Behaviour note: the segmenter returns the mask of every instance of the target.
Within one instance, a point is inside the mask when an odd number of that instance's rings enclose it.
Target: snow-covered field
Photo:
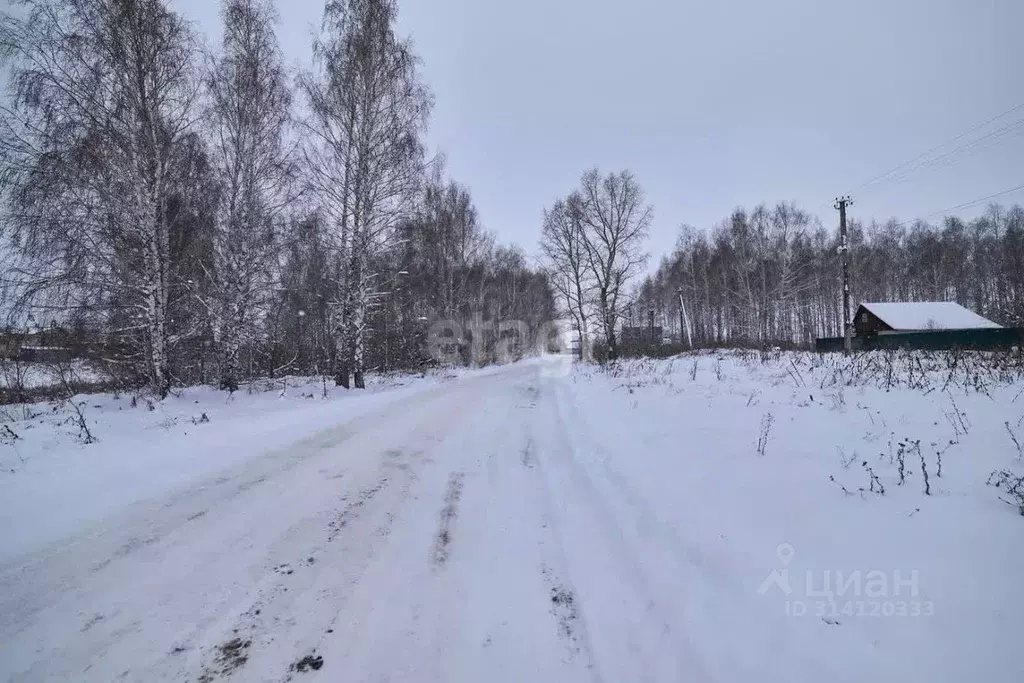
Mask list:
[[[7,425],[22,438],[5,437],[0,483],[5,532],[0,540],[0,672],[12,681],[305,680],[400,681],[1015,681],[1024,679],[1019,615],[1024,611],[1024,522],[1008,493],[988,484],[992,471],[1024,472],[1024,401],[1019,373],[962,357],[954,363],[930,356],[717,353],[657,361],[627,361],[608,371],[546,358],[483,371],[393,380],[364,393],[333,391],[327,400],[308,379],[235,396],[194,388],[150,408],[126,395],[77,398],[96,443],[83,444],[74,411],[38,406]]]

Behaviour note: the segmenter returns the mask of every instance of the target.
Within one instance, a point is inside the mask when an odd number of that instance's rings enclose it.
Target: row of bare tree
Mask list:
[[[409,42],[396,35],[397,0],[327,0],[311,69],[299,75],[295,88],[275,36],[275,12],[270,0],[223,0],[223,41],[217,54],[206,54],[192,28],[162,0],[15,0],[12,10],[0,16],[0,57],[8,69],[9,98],[0,111],[0,189],[3,201],[2,280],[5,308],[16,328],[31,320],[53,322],[99,337],[162,396],[177,381],[206,380],[211,365],[222,387],[233,390],[244,377],[298,368],[333,374],[340,385],[362,387],[366,369],[418,362],[426,325],[437,316],[502,314],[519,309],[551,314],[554,301],[545,277],[529,269],[520,253],[499,249],[480,226],[467,189],[443,179],[439,158],[429,158],[423,138],[433,102]],[[304,104],[302,117],[294,114],[296,89]]]
[[[842,334],[842,289],[838,231],[825,229],[821,221],[793,205],[784,202],[773,207],[762,205],[749,212],[740,208],[708,234],[684,225],[674,253],[664,258],[656,272],[639,285],[630,312],[639,321],[646,322],[649,311],[686,346],[772,344],[812,345],[815,338]],[[1024,208],[993,206],[971,222],[948,216],[939,226],[922,222],[863,223],[853,220],[850,227],[851,296],[855,306],[857,301],[955,301],[1003,325],[1024,326]]]

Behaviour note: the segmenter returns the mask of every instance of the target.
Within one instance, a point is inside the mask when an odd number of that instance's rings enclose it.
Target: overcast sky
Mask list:
[[[437,97],[429,141],[446,155],[450,175],[470,187],[484,224],[501,238],[535,253],[542,209],[574,187],[582,171],[597,164],[604,171],[632,169],[656,210],[650,249],[655,260],[672,248],[681,222],[706,230],[741,205],[792,200],[834,226],[833,197],[844,192],[853,194],[852,217],[911,219],[1024,184],[1024,107],[935,154],[1008,126],[1006,130],[910,174],[905,180],[859,188],[867,180],[1024,101],[1024,0],[404,0],[399,31],[412,37],[424,62],[423,75]],[[322,0],[278,1],[282,21],[278,37],[294,66],[308,65],[311,33],[319,23]],[[170,0],[217,43],[220,31],[217,0]],[[1001,198],[1005,203],[1024,202],[1024,190]],[[975,216],[983,206],[961,212]]]

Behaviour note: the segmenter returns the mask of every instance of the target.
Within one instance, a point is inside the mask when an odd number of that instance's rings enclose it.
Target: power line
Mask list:
[[[1021,109],[1024,109],[1024,102],[1023,102],[959,134],[954,137],[935,146],[923,153],[888,170],[872,178],[858,186],[855,190],[860,190],[881,180],[892,174],[920,161],[926,158],[936,151],[951,143],[955,142],[1001,118]]]
[[[1024,184],[992,194],[972,200],[913,219],[892,223],[885,223],[884,225],[890,225],[896,227],[905,227],[913,223],[926,220],[933,217],[946,214],[974,206],[992,199],[1018,191],[1024,190]]]
[[[961,204],[936,212],[925,217],[926,218],[941,214],[945,214],[950,212],[959,210],[970,207],[1000,196],[1024,189],[1024,184],[1023,184],[1016,187],[989,195],[984,197]]]
[[[987,139],[995,137],[997,140],[1016,128],[1024,126],[1024,118],[1016,120],[981,137],[972,140],[954,148],[938,156],[931,158],[924,162],[916,165],[892,177],[891,182],[899,182],[906,179],[912,173],[922,167],[935,164],[956,154],[965,150],[971,149]]]

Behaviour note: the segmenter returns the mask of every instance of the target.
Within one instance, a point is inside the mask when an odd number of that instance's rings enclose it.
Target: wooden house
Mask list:
[[[858,337],[876,334],[887,334],[897,332],[919,332],[943,330],[988,329],[1000,329],[1001,326],[954,302],[885,302],[869,303],[865,302],[858,307],[853,321],[855,332]]]
[[[1021,345],[1022,331],[1014,328],[1005,328],[954,302],[865,302],[857,308],[853,321],[855,334],[852,340],[852,349],[857,350],[896,349],[903,348],[939,350],[957,348],[996,350]],[[817,339],[816,346],[817,351],[842,351],[843,337]]]

